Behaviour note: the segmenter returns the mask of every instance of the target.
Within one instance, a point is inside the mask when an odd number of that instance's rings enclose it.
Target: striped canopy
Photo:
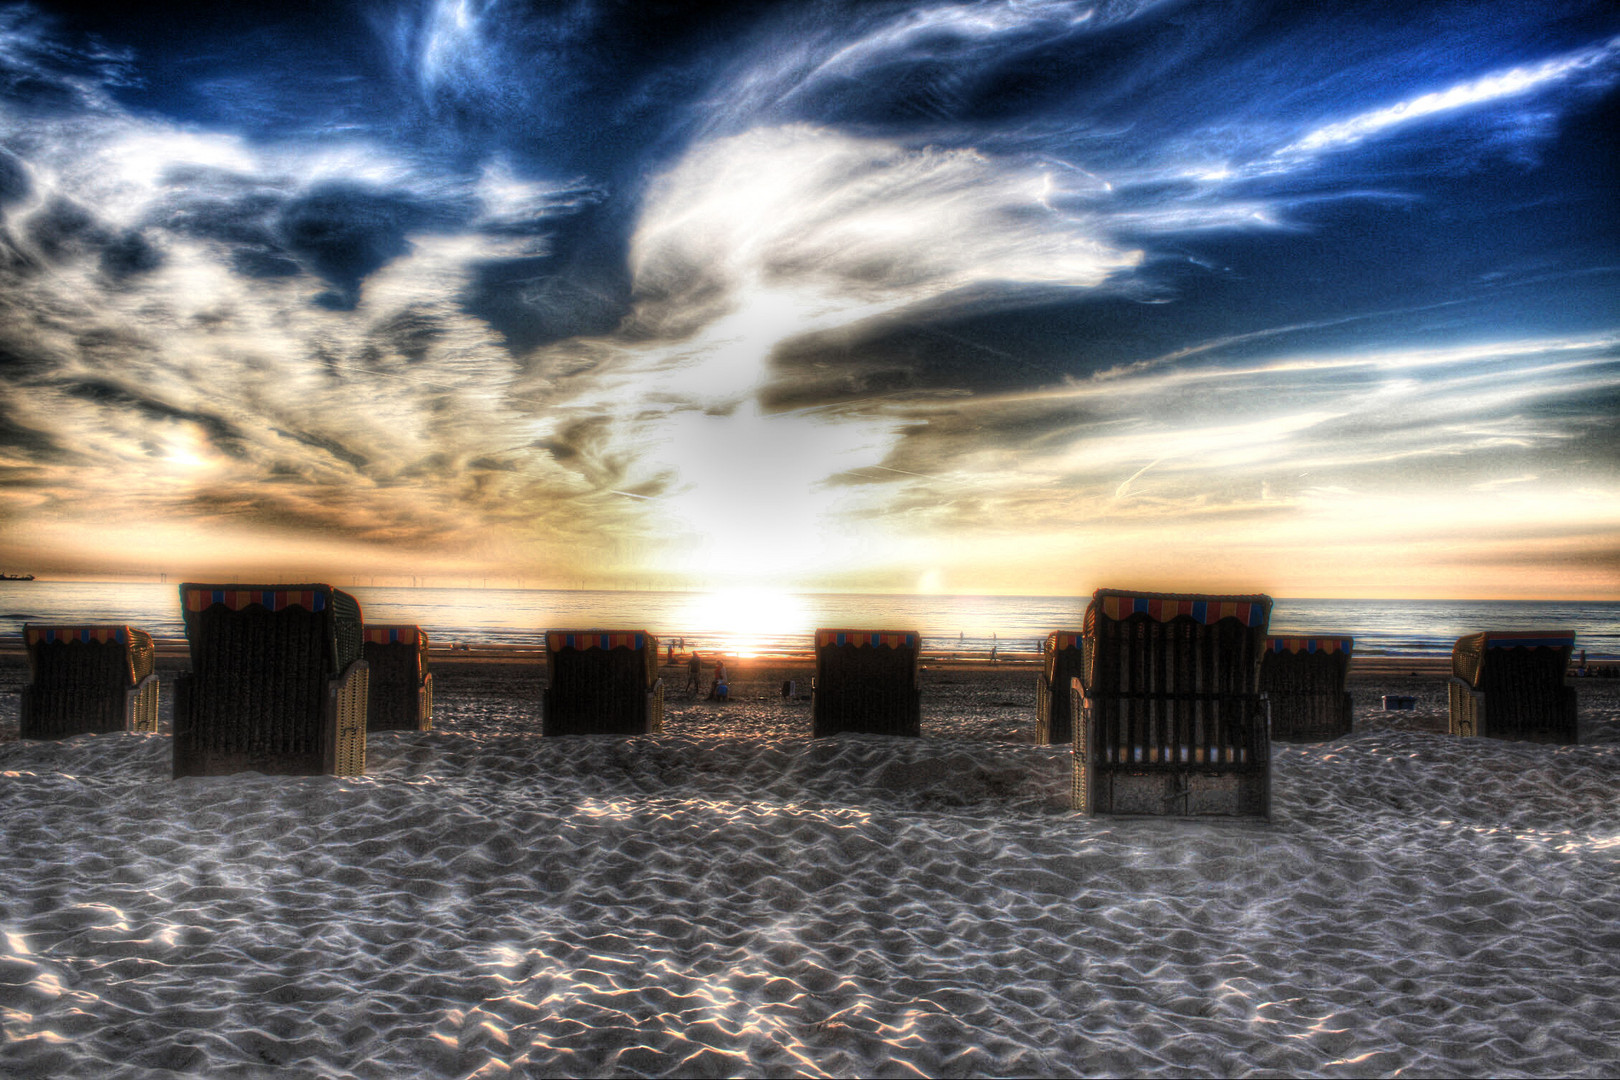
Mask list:
[[[1081,647],[1083,635],[1081,631],[1057,631],[1049,634],[1046,640],[1046,651],[1053,652],[1069,649],[1077,649]]]
[[[1266,641],[1266,649],[1271,652],[1304,653],[1311,654],[1320,653],[1329,654],[1341,652],[1347,654],[1351,653],[1353,638],[1346,636],[1304,636],[1300,637],[1268,637]]]
[[[30,625],[25,627],[26,643],[31,646],[41,642],[88,643],[101,643],[114,642],[125,644],[129,642],[129,628],[121,625],[41,626]]]
[[[400,644],[413,645],[419,642],[426,644],[429,636],[416,625],[375,625],[369,624],[364,627],[364,641],[368,643],[381,644]]]
[[[847,645],[898,648],[917,648],[920,636],[914,632],[835,629],[817,629],[815,640],[817,650],[826,645]]]
[[[1203,624],[1212,624],[1231,616],[1247,627],[1264,627],[1269,619],[1271,599],[1264,595],[1218,596],[1214,595],[1135,593],[1104,589],[1094,593],[1091,608],[1105,617],[1116,621],[1138,614],[1145,614],[1154,621],[1167,622],[1183,615]]]
[[[185,588],[185,607],[188,612],[201,612],[216,604],[223,604],[231,610],[239,611],[256,604],[274,612],[293,607],[301,607],[313,612],[325,611],[328,605],[328,594],[326,589],[234,589],[202,586]]]
[[[1574,631],[1552,631],[1517,632],[1491,631],[1484,632],[1484,648],[1573,648],[1576,636]]]
[[[646,631],[623,631],[589,630],[585,631],[548,631],[546,637],[548,652],[558,652],[568,648],[582,650],[595,648],[608,649],[624,647],[639,651],[645,648],[651,637]]]

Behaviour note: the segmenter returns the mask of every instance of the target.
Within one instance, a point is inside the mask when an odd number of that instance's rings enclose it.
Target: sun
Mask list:
[[[761,587],[744,587],[692,595],[681,609],[679,623],[705,635],[711,634],[725,642],[725,653],[738,658],[751,658],[770,650],[771,644],[796,637],[807,639],[814,631],[812,610],[802,597],[786,591]]]

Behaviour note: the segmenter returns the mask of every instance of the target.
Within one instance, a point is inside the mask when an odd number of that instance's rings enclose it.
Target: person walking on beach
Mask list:
[[[710,700],[723,699],[727,694],[727,687],[728,683],[724,661],[721,657],[715,662],[713,682],[708,696]]]
[[[688,680],[686,686],[686,692],[696,694],[700,690],[701,664],[699,654],[694,650],[690,655],[688,661]]]

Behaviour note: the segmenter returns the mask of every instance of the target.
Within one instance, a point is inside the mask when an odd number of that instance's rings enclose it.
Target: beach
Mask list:
[[[686,697],[682,664],[668,665],[665,731],[643,737],[538,737],[542,666],[534,652],[435,653],[435,731],[370,735],[364,778],[238,776],[171,780],[168,737],[118,733],[47,743],[17,741],[18,689],[28,676],[21,650],[0,653],[0,1070],[6,1076],[649,1076],[1272,1075],[1614,1075],[1620,1059],[1620,679],[1579,679],[1581,745],[1560,747],[1446,736],[1445,661],[1378,658],[1351,663],[1356,730],[1328,744],[1273,744],[1271,821],[1087,819],[1069,810],[1070,749],[1034,745],[1034,664],[924,661],[922,739],[849,736],[811,740],[808,700],[783,700],[784,679],[808,692],[809,660],[730,661],[732,702]],[[1383,694],[1416,696],[1415,711],[1383,713]],[[166,679],[185,664],[172,648],[159,658]]]

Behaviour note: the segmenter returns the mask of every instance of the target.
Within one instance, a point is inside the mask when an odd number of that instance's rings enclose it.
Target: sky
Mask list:
[[[1119,587],[1323,596],[1620,598],[1620,8],[1610,3],[987,2],[983,3],[434,2],[0,7],[0,570],[58,576],[469,581],[551,587],[736,588],[1066,595]]]

